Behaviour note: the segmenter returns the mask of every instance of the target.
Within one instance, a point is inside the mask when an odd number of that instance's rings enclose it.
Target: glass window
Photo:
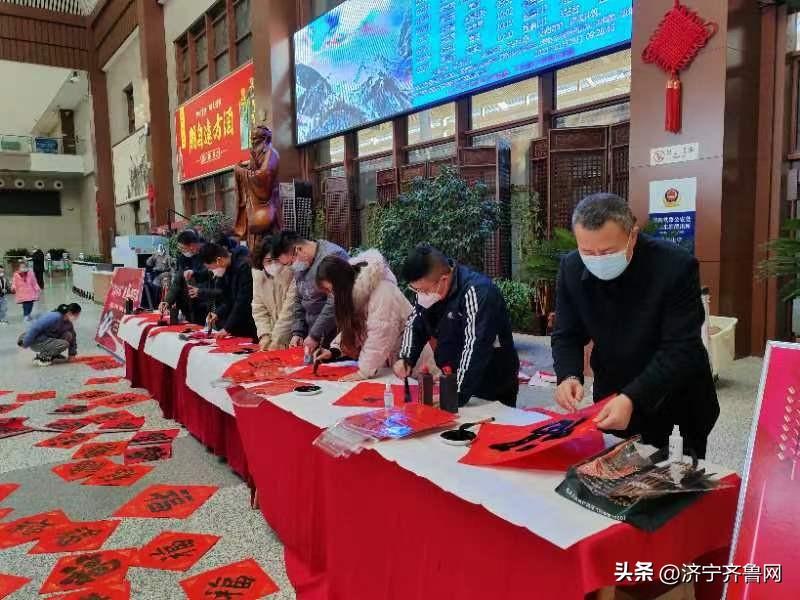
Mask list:
[[[214,24],[214,43],[215,55],[228,48],[228,38],[227,19],[223,17]]]
[[[237,39],[240,38],[250,32],[250,0],[240,0],[234,7],[236,30],[236,35]]]
[[[532,140],[540,137],[540,127],[538,123],[531,124],[483,135],[477,135],[472,138],[472,145],[476,147],[489,146],[495,146],[498,139],[505,139],[511,146],[511,165],[512,185],[528,187],[528,161],[530,145]]]
[[[205,89],[209,84],[209,72],[208,67],[204,67],[197,73],[197,77],[198,91]]]
[[[630,102],[622,103],[567,115],[556,117],[554,121],[554,127],[559,128],[577,127],[600,126],[610,125],[630,120]]]
[[[556,109],[562,109],[595,102],[612,97],[630,93],[631,79],[631,49],[585,62],[557,71],[556,76]]]
[[[190,72],[189,67],[189,60],[188,47],[182,46],[179,51],[179,78],[183,79],[188,77]]]
[[[452,136],[455,134],[455,103],[448,104],[415,113],[408,117],[408,144],[413,145]]]
[[[247,62],[252,58],[252,47],[251,49],[252,36],[249,35],[237,42],[237,66],[241,66]]]
[[[361,205],[372,203],[377,201],[377,189],[376,172],[393,166],[393,161],[391,156],[360,161],[358,166],[359,178],[359,183],[358,192]]]
[[[196,63],[198,68],[207,65],[207,39],[204,33],[195,39]]]
[[[224,77],[230,72],[229,57],[227,51],[219,56],[215,59],[216,77],[218,80]]]
[[[358,155],[360,157],[393,150],[393,127],[392,122],[385,122],[378,125],[357,131]]]
[[[456,145],[454,141],[449,143],[440,144],[419,149],[409,150],[408,157],[408,163],[412,164],[454,156],[456,152]]]
[[[322,141],[316,144],[315,149],[315,164],[319,166],[334,163],[344,162],[344,137],[340,136],[332,139]]]
[[[472,101],[472,129],[480,129],[499,124],[538,116],[538,78],[532,78],[473,96]]]

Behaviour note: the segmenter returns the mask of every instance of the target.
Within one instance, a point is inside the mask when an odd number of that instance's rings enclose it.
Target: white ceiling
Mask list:
[[[90,15],[94,8],[97,4],[99,0],[4,0],[7,2],[18,5],[79,15],[86,16]]]

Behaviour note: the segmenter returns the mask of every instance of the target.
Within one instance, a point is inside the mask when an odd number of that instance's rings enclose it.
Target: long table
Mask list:
[[[553,490],[564,474],[530,470],[477,468],[457,463],[466,450],[443,445],[433,436],[380,444],[348,459],[333,459],[311,445],[321,431],[343,417],[366,409],[331,406],[353,384],[323,383],[323,394],[312,398],[287,394],[267,399],[254,396],[244,388],[227,390],[216,382],[229,364],[242,357],[209,353],[209,349],[182,342],[173,334],[164,333],[161,344],[182,347],[161,352],[143,335],[136,348],[126,340],[129,377],[166,392],[163,371],[156,383],[146,373],[156,355],[167,361],[177,356],[170,382],[173,416],[233,466],[240,451],[245,461],[245,476],[257,486],[262,514],[284,544],[287,569],[298,596],[302,600],[546,598],[575,599],[616,584],[617,563],[651,563],[657,581],[660,567],[666,564],[725,564],[730,542],[738,492],[736,487],[707,494],[656,532],[648,533],[590,512],[558,496]],[[463,421],[494,415],[499,423],[533,423],[542,416],[492,403],[479,403],[461,410]],[[696,583],[697,599],[721,598],[721,582]]]

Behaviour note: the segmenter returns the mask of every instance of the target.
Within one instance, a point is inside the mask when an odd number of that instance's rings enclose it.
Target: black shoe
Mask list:
[[[44,356],[40,354],[37,354],[33,361],[36,366],[42,366],[40,367],[48,366],[52,366],[52,360],[50,357]]]

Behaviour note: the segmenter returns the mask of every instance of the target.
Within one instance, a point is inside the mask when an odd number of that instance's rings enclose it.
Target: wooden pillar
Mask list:
[[[469,146],[469,138],[465,133],[471,129],[471,104],[469,96],[456,101],[455,129],[456,147],[456,156],[458,156],[458,150]]]
[[[97,55],[94,51],[90,56],[89,80],[93,106],[95,159],[96,163],[96,175],[95,179],[96,191],[97,224],[99,247],[100,253],[105,257],[110,258],[115,230],[115,207],[113,183],[113,166],[111,146],[110,125],[107,87],[105,74],[97,63]]]
[[[539,110],[538,114],[540,129],[540,137],[547,137],[552,124],[552,113],[555,109],[555,72],[550,72],[540,75],[538,79],[538,106]]]
[[[408,144],[408,116],[403,116],[393,120],[393,165],[396,170],[407,163],[407,153],[404,149]],[[399,177],[398,179],[398,186],[399,184]]]
[[[168,211],[174,207],[174,193],[172,163],[173,143],[171,139],[168,80],[166,70],[166,48],[163,9],[163,5],[147,0],[137,0],[137,15],[139,24],[141,67],[143,79],[147,82],[147,92],[145,100],[148,104],[149,124],[149,140],[151,164],[151,179],[155,192],[155,210],[151,217],[151,228],[168,223]]]
[[[351,242],[354,247],[360,245],[361,235],[361,225],[360,210],[355,209],[356,204],[355,199],[358,193],[358,161],[356,160],[357,154],[357,134],[354,132],[344,134],[344,166],[345,176],[347,183],[347,190],[353,217],[351,224],[352,229]]]

